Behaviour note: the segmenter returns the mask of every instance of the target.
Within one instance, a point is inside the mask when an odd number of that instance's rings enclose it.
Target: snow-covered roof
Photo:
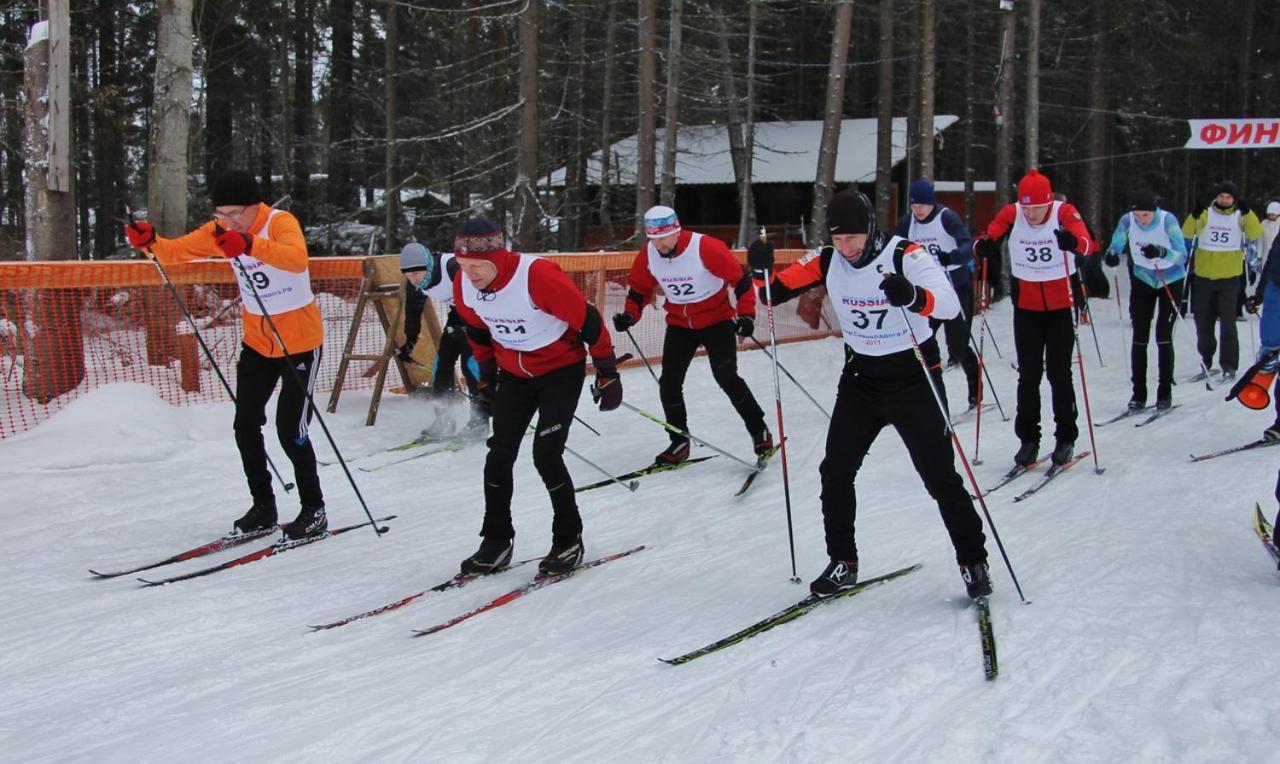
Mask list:
[[[756,148],[752,174],[754,183],[812,183],[815,179],[822,126],[821,120],[755,123]],[[727,125],[681,126],[678,132],[676,174],[679,185],[735,183],[730,153]],[[839,184],[873,182],[876,169],[876,119],[842,119],[834,179]],[[611,145],[611,185],[634,185],[638,137],[633,135]],[[896,165],[906,157],[906,118],[898,117],[892,123],[892,163]],[[587,165],[587,184],[600,184],[600,154],[597,150],[589,159]],[[934,133],[939,133],[959,120],[955,115],[936,115],[934,121]],[[561,168],[550,174],[549,186],[563,186],[567,171]],[[666,133],[658,129],[655,155],[660,163]]]

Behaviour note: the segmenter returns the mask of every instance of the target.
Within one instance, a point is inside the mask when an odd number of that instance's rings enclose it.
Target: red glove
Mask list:
[[[145,221],[137,221],[125,226],[126,237],[133,248],[141,250],[153,243],[156,238],[154,226]]]
[[[249,253],[252,245],[252,237],[236,231],[225,230],[215,234],[215,242],[226,258],[232,258]]]

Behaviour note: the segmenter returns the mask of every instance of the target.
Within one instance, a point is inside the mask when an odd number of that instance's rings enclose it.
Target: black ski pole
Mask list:
[[[189,326],[199,345],[232,402],[236,403],[236,397],[233,390],[214,357],[192,317],[163,266],[148,247],[146,251],[148,260],[156,267],[167,290]],[[276,478],[283,486],[286,492],[292,491],[296,484],[285,481],[269,454],[265,456],[269,466]],[[126,213],[132,226],[136,222],[132,210],[126,206]]]
[[[636,349],[637,354],[641,359],[655,382],[660,386],[660,381],[644,353],[628,327],[625,332],[630,339],[633,345]]]
[[[830,420],[832,416],[822,406],[786,368],[779,362],[777,362],[773,354],[753,335],[749,337],[757,346],[768,357],[776,363],[778,369],[789,378],[802,393]],[[771,334],[771,343],[772,341],[772,332]]]
[[[370,526],[379,537],[386,531],[378,525],[362,495],[351,472],[314,400],[311,392],[289,360],[290,353],[270,313],[267,309],[257,289],[256,285],[244,266],[240,256],[230,258],[238,270],[244,283],[248,284],[263,317],[270,328],[280,346],[285,358],[284,366],[289,369],[290,376],[299,389],[306,396],[307,402],[321,427],[358,500],[370,521]],[[215,222],[215,231],[221,233],[224,229]]]

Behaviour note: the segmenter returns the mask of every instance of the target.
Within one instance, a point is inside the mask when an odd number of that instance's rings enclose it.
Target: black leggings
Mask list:
[[[691,362],[699,346],[705,347],[715,381],[726,394],[754,440],[761,436],[766,428],[763,412],[746,383],[738,373],[736,339],[733,323],[726,321],[701,329],[691,329],[668,325],[664,339],[662,367],[659,383],[662,406],[667,422],[684,431],[689,431],[687,412],[683,397],[683,385]],[[679,442],[683,436],[670,432],[672,442]]]
[[[547,489],[553,508],[553,543],[568,544],[581,534],[582,524],[576,503],[573,481],[563,461],[564,450],[585,378],[585,360],[532,378],[516,376],[504,370],[500,371],[493,409],[493,434],[488,441],[489,450],[484,469],[485,514],[480,536],[500,540],[514,539],[511,509],[513,486],[513,469],[521,443],[536,412],[538,418],[533,449],[534,464]]]
[[[324,502],[318,477],[314,450],[307,434],[312,411],[306,397],[313,389],[322,353],[322,348],[285,357],[267,357],[243,345],[237,368],[234,431],[245,475],[255,503],[275,506],[262,429],[266,422],[266,406],[278,383],[283,379],[275,417],[277,438],[292,464],[300,502],[306,506],[322,506]],[[286,364],[291,365],[306,387],[305,391],[299,388]]]
[[[1145,402],[1147,398],[1147,351],[1154,317],[1158,367],[1157,378],[1157,399],[1168,399],[1171,395],[1175,357],[1172,342],[1173,327],[1176,320],[1175,303],[1180,302],[1184,282],[1182,278],[1167,284],[1173,303],[1165,292],[1164,286],[1154,288],[1135,278],[1132,282],[1130,301],[1130,314],[1133,330],[1131,358],[1133,397]]]

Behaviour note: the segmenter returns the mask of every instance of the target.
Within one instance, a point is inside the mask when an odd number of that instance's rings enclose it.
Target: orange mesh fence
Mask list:
[[[143,261],[0,263],[0,439],[31,429],[78,396],[103,385],[126,382],[149,385],[168,403],[182,405],[228,400],[226,392],[152,263]],[[219,368],[234,387],[234,365],[241,345],[239,292],[229,265],[221,260],[168,266],[166,270]],[[314,258],[310,265],[312,284],[325,324],[324,354],[316,385],[316,401],[333,386],[363,278],[361,258]],[[607,318],[622,310],[633,253],[551,255]],[[832,322],[820,304],[812,300],[779,306],[774,313],[779,342],[832,335]],[[665,323],[660,306],[651,306],[631,332],[650,361],[660,361]],[[365,309],[353,354],[379,355],[384,347],[385,333],[373,309]],[[353,361],[344,379],[343,389],[372,388],[371,361]],[[637,351],[625,336],[614,339],[619,354]],[[768,337],[763,308],[758,313],[758,338]],[[794,261],[801,251],[779,252],[779,263]],[[444,320],[444,306],[435,305],[440,318]]]

